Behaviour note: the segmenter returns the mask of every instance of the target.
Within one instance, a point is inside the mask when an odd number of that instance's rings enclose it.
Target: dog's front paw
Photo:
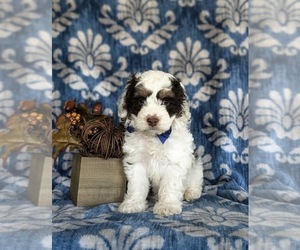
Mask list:
[[[180,202],[169,203],[157,202],[154,207],[153,210],[154,213],[158,215],[169,216],[169,215],[180,214],[182,211],[182,207]]]
[[[125,202],[121,203],[118,209],[119,212],[124,213],[135,213],[142,212],[146,210],[147,206],[146,202],[137,202],[123,201]]]
[[[188,187],[185,191],[184,195],[184,199],[189,202],[197,199],[201,197],[201,189],[189,188]]]

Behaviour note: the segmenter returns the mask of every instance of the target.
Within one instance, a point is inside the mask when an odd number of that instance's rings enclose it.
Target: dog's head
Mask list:
[[[186,95],[184,87],[175,77],[170,74],[159,71],[152,71],[147,71],[139,76],[133,74],[129,80],[120,101],[119,106],[118,113],[121,120],[126,125],[132,125],[136,131],[149,131],[155,133],[162,133],[170,129],[174,122],[175,121],[188,123],[190,119],[190,114]]]

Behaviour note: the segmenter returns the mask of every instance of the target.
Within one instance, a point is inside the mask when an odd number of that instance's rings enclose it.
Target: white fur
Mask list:
[[[157,192],[158,200],[153,209],[154,214],[165,215],[179,214],[182,210],[182,201],[184,197],[188,202],[197,199],[201,196],[202,189],[203,173],[202,164],[200,160],[196,160],[193,153],[194,149],[193,138],[189,130],[189,126],[190,114],[188,105],[185,100],[184,105],[183,113],[180,117],[174,116],[170,117],[165,106],[161,104],[161,101],[156,99],[157,92],[162,89],[171,87],[170,79],[171,75],[160,71],[147,71],[141,75],[139,84],[143,84],[144,87],[153,92],[153,94],[147,98],[147,101],[140,111],[137,116],[132,116],[126,120],[126,125],[134,126],[135,132],[133,133],[126,132],[123,150],[125,155],[123,161],[125,172],[128,182],[128,186],[127,193],[123,202],[119,207],[119,211],[123,213],[143,212],[147,207],[147,203],[146,199],[151,185],[153,190]],[[158,124],[155,128],[150,128],[146,120],[148,116],[156,115],[160,120]],[[172,126],[172,131],[170,136],[163,145],[156,136],[166,131]],[[119,107],[119,117],[124,120],[128,115],[126,110],[124,110],[124,92]]]

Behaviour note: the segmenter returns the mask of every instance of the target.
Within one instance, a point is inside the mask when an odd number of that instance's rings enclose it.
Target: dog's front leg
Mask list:
[[[145,211],[147,207],[147,203],[146,199],[149,191],[149,181],[147,175],[146,170],[142,164],[138,163],[136,164],[130,165],[125,168],[125,172],[128,182],[127,188],[127,192],[124,200],[119,207],[119,212],[124,213],[133,213]]]
[[[159,184],[158,198],[159,198],[158,202],[154,205],[153,211],[155,214],[169,216],[167,215],[180,214],[182,210],[182,200],[184,189],[182,177],[180,174],[176,173],[170,173],[168,172],[161,180]]]

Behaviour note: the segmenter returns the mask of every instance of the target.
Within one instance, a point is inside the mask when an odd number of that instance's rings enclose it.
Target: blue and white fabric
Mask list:
[[[51,46],[52,42],[51,35],[51,5],[49,1],[45,0],[0,0],[0,128],[1,132],[7,131],[6,123],[9,117],[15,114],[19,113],[18,107],[20,102],[27,100],[34,100],[38,103],[51,103],[52,93],[52,83]],[[27,191],[29,175],[31,168],[31,160],[32,156],[23,148],[12,153],[5,163],[0,156],[0,248],[5,250],[16,249],[51,249],[52,241],[52,214],[51,207],[45,207],[37,206],[28,199]],[[0,152],[2,153],[6,150],[1,141]]]
[[[200,246],[204,249],[224,248],[243,249],[247,248],[248,206],[248,138],[249,131],[248,88],[248,1],[218,1],[214,2],[194,1],[159,1],[155,0],[123,1],[78,1],[67,2],[53,1],[53,100],[58,104],[54,114],[54,120],[62,111],[62,105],[66,100],[76,98],[76,101],[92,103],[99,100],[104,104],[104,113],[113,115],[117,123],[117,102],[131,73],[141,72],[151,69],[166,71],[179,78],[185,86],[188,94],[192,116],[191,130],[194,136],[198,154],[203,159],[205,180],[204,195],[194,203],[184,203],[182,215],[161,217],[152,214],[153,203],[146,212],[138,214],[121,214],[117,212],[117,204],[102,205],[91,208],[75,207],[68,198],[70,178],[72,167],[72,154],[68,153],[61,156],[56,165],[53,181],[54,194],[53,207],[53,249],[60,249],[143,249],[196,249]],[[234,11],[236,20],[231,18]]]
[[[266,1],[252,0],[250,6],[250,31],[249,35],[250,49],[249,57],[250,115],[250,125],[251,129],[249,143],[249,186],[250,196],[249,203],[250,207],[249,214],[249,245],[254,249],[298,249],[300,245],[300,214],[300,187],[299,183],[300,157],[300,87],[299,83],[300,75],[299,69],[300,59],[300,2],[292,0],[282,1]]]
[[[50,249],[60,249],[248,249],[299,249],[300,149],[300,90],[299,86],[300,42],[300,0],[273,1],[263,0],[218,0],[214,1],[192,0],[67,0],[52,0],[52,13],[49,0],[1,0],[0,8],[0,129],[6,129],[7,118],[17,112],[19,101],[33,98],[39,103],[52,101],[52,113],[53,125],[63,110],[64,102],[69,99],[91,103],[101,100],[105,113],[112,115],[117,123],[117,101],[125,86],[127,77],[132,73],[153,69],[163,70],[177,76],[187,89],[192,115],[191,131],[194,136],[198,154],[204,163],[205,186],[203,197],[192,203],[183,202],[183,214],[167,217],[153,215],[151,203],[147,212],[136,214],[121,214],[117,212],[118,203],[87,207],[76,207],[69,199],[70,178],[72,170],[72,154],[68,152],[61,154],[53,169],[52,183],[53,189],[52,215],[49,207],[38,207],[31,203],[26,196],[31,155],[23,151],[13,153],[5,164],[0,161],[0,249]]]

